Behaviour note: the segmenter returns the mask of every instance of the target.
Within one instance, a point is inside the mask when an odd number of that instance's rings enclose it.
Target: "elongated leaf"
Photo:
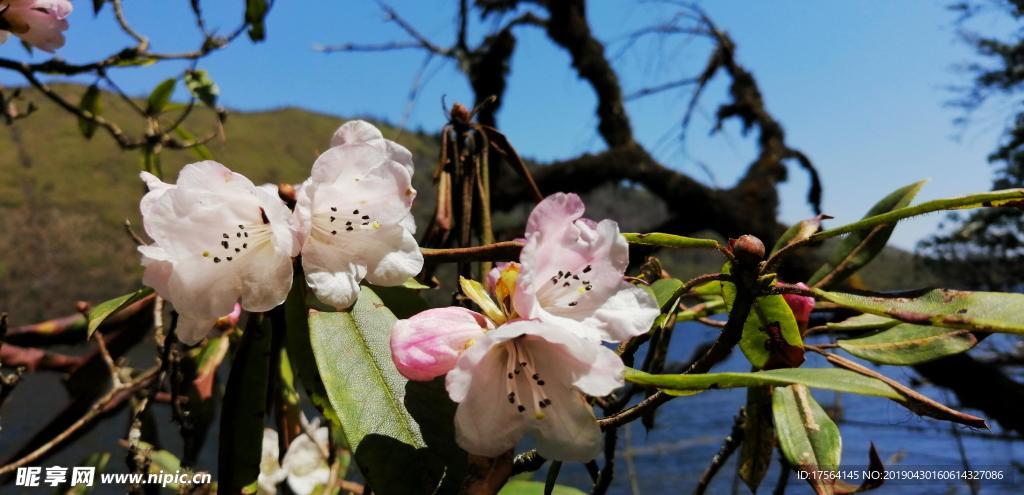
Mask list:
[[[791,367],[799,366],[803,361],[802,340],[799,327],[789,306],[782,295],[771,295],[757,298],[744,325],[740,342],[740,348],[753,366],[758,369],[764,368],[769,364],[786,364]]]
[[[818,241],[858,231],[868,230],[880,225],[889,225],[903,219],[938,211],[998,207],[1020,207],[1024,202],[1024,188],[1016,188],[980,193],[976,193],[962,196],[932,200],[917,205],[900,208],[876,215],[867,217],[849,224],[819,232],[811,237],[811,241]]]
[[[738,475],[753,493],[757,492],[758,487],[769,468],[774,448],[774,442],[775,434],[772,420],[771,399],[771,393],[769,387],[750,387],[747,391],[747,404],[745,408],[746,415],[743,426],[743,437],[737,469]]]
[[[270,369],[271,347],[273,332],[269,319],[259,314],[250,314],[242,339],[235,354],[222,403],[218,458],[218,493],[240,493],[244,487],[256,481],[259,473]]]
[[[867,337],[837,341],[838,346],[853,355],[879,364],[910,365],[922,363],[969,350],[977,344],[977,339],[969,330],[915,325],[904,323]]]
[[[771,255],[792,243],[804,241],[809,238],[818,231],[823,220],[831,218],[826,215],[816,215],[818,216],[803,220],[791,226],[781,235],[772,249]]]
[[[497,495],[543,495],[545,492],[545,483],[541,482],[521,480],[511,480],[502,487]],[[550,492],[554,495],[584,495],[584,492],[575,488],[563,485],[554,485],[553,490]]]
[[[186,87],[193,96],[198,99],[210,108],[216,108],[220,89],[205,70],[187,71],[184,78]]]
[[[825,286],[837,284],[868,264],[885,246],[895,227],[895,223],[852,232],[839,242],[832,252],[824,265],[809,279],[808,284],[814,286],[821,285]],[[873,206],[863,218],[868,218],[907,206],[927,181],[921,181],[903,187],[892,192]]]
[[[391,328],[396,319],[372,290],[364,287],[356,303],[349,311],[312,313],[309,318],[310,340],[321,378],[356,461],[373,492],[381,494],[433,493],[443,477],[446,482],[441,491],[454,490],[460,477],[457,464],[449,455],[453,451],[442,448],[443,436],[423,430],[411,411],[417,411],[422,419],[427,411],[432,417],[428,418],[451,427],[454,408],[440,389],[416,389],[424,384],[409,383],[397,371],[391,359],[389,341]]]
[[[628,368],[624,378],[630,382],[658,387],[670,394],[677,392],[701,391],[716,388],[734,388],[773,385],[783,385],[800,384],[810,387],[887,398],[902,402],[906,400],[895,389],[879,380],[846,370],[829,368],[788,368],[755,372],[728,372],[687,375],[683,374],[668,374],[654,375]]]
[[[719,245],[717,241],[710,239],[694,238],[662,233],[624,233],[623,235],[629,243],[636,244],[685,249],[686,248],[717,248]]]
[[[772,411],[781,450],[791,465],[811,474],[837,470],[841,459],[841,437],[838,427],[814,399],[806,388],[799,385],[785,387],[778,387],[772,391]],[[819,495],[832,495],[835,482],[826,476],[808,476],[807,480]]]
[[[898,321],[887,317],[866,313],[849,318],[840,322],[830,322],[825,325],[825,329],[829,331],[845,331],[854,332],[858,331],[879,330],[889,328],[899,323]]]
[[[177,78],[169,78],[157,85],[150,94],[147,101],[147,113],[154,116],[160,114],[165,108],[170,100],[176,85]]]
[[[89,338],[97,330],[104,320],[131,305],[139,301],[153,293],[151,288],[146,287],[129,294],[124,295],[104,302],[92,307],[89,311],[87,316],[88,324],[87,331]]]
[[[814,289],[817,296],[841,306],[918,325],[929,325],[947,328],[961,328],[980,331],[1024,334],[1024,294],[958,291],[946,289],[936,289],[916,294],[872,296],[827,291]]]
[[[204,144],[197,142],[194,134],[180,126],[179,126],[174,129],[174,131],[179,137],[187,142],[194,142],[195,144],[187,148],[200,160],[213,160],[214,158],[208,147]]]
[[[93,84],[88,87],[81,99],[79,105],[80,109],[90,114],[94,117],[99,117],[102,113],[102,94],[97,85]],[[95,133],[98,124],[88,119],[79,118],[78,122],[79,128],[83,136],[87,139],[91,139]]]

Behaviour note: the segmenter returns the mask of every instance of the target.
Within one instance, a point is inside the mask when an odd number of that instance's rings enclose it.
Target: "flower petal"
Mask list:
[[[381,228],[373,233],[362,236],[353,236],[353,244],[363,243],[361,249],[365,256],[368,270],[366,278],[370,283],[381,286],[398,286],[417,274],[421,271],[424,261],[423,256],[415,239],[411,233],[400,225]]]
[[[302,260],[307,285],[312,289],[319,300],[340,310],[350,307],[358,297],[359,291],[359,282],[365,277],[366,267],[333,256],[324,249],[308,249],[304,248]]]
[[[622,281],[628,262],[628,245],[620,234],[617,223],[611,220],[593,221],[583,218],[584,206],[579,197],[573,194],[554,194],[538,204],[530,216],[526,233],[527,243],[521,254],[521,270],[512,302],[521,317],[545,320],[576,332],[586,338],[610,341],[620,341],[647,331],[658,313],[656,302],[642,290]]]
[[[624,341],[649,331],[654,321],[660,313],[656,300],[645,290],[627,282],[621,282],[618,290],[600,306],[594,311],[593,315],[585,320],[586,324],[594,328],[600,332],[602,340],[614,342]]]
[[[592,408],[579,393],[571,389],[553,389],[549,395],[552,403],[547,407],[544,419],[532,423],[535,433],[538,454],[546,458],[561,461],[578,461],[585,462],[593,459],[599,455],[604,442]]]
[[[490,327],[490,322],[482,315],[462,307],[445,307],[426,310],[408,319],[397,321],[392,329],[390,343],[392,358],[399,372],[406,377],[412,380],[426,381],[447,373],[454,367],[459,356],[473,341],[484,336],[486,329]]]
[[[453,388],[465,387],[465,392],[459,402],[455,416],[456,438],[458,445],[471,454],[489,457],[495,457],[515,447],[528,428],[527,416],[518,413],[507,401],[505,383],[506,354],[500,347],[493,347],[504,341],[493,339],[483,343],[487,336],[469,350],[477,352],[471,358],[465,354],[459,360],[456,368],[447,375],[446,386],[454,401]]]
[[[218,317],[206,318],[196,318],[191,316],[186,313],[179,313],[175,334],[180,341],[185,344],[190,346],[202,341],[214,326]]]
[[[396,142],[385,139],[381,131],[368,122],[360,120],[354,120],[345,123],[336,130],[331,140],[331,147],[347,144],[367,144],[385,152],[389,158],[403,165],[412,176],[413,172],[413,158],[410,151]]]
[[[282,462],[282,467],[287,473],[287,481],[290,489],[297,495],[306,495],[312,493],[317,486],[326,484],[329,479],[330,470],[320,445],[327,446],[328,432],[327,427],[321,427],[315,432],[316,438],[312,438],[306,434],[297,436],[289,447]]]

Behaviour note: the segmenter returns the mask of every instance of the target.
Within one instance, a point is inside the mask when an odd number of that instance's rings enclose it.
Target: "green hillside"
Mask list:
[[[40,107],[35,115],[0,129],[0,292],[0,311],[8,312],[14,325],[72,312],[74,300],[100,301],[135,288],[140,271],[134,245],[122,227],[126,218],[141,232],[137,206],[144,188],[138,177],[139,153],[122,151],[102,130],[89,142],[82,139],[76,120],[30,90],[25,96]],[[231,112],[223,136],[208,146],[216,159],[258,183],[298,182],[306,178],[314,159],[326,147],[333,132],[343,119],[293,107],[260,112]],[[596,191],[587,198],[591,217],[616,217],[628,231],[655,225],[668,214],[662,204],[643,191],[617,185]],[[434,192],[429,178],[437,160],[437,138],[381,125],[386,137],[395,138],[412,151],[417,163],[414,185],[420,193],[415,210],[421,226],[432,210]],[[930,274],[917,272],[911,279],[892,280],[892,265],[908,266],[909,254],[892,249],[868,270],[867,278],[876,287],[908,287],[932,281]],[[666,265],[681,276],[714,270],[718,258],[688,253],[665,254]],[[141,122],[124,103],[104,94],[104,115],[134,133]],[[172,181],[182,166],[197,160],[192,152],[168,150],[161,155],[165,178]],[[185,126],[199,136],[213,128],[214,116],[198,112]],[[520,221],[527,210],[523,208],[495,216],[496,224]],[[57,88],[76,102],[84,88],[70,85]]]

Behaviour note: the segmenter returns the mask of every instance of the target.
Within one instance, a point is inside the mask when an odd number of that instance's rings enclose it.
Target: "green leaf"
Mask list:
[[[181,139],[195,143],[194,145],[187,147],[199,160],[212,160],[215,158],[206,145],[198,142],[194,134],[182,127],[179,126],[174,129],[175,132]]]
[[[674,299],[675,292],[681,288],[684,284],[679,279],[672,278],[668,279],[661,279],[657,280],[649,286],[659,306],[663,310],[667,310]]]
[[[814,399],[806,388],[799,385],[775,388],[772,393],[772,410],[780,448],[789,463],[800,469],[811,473],[823,471],[837,471],[841,458],[841,437],[838,427]],[[818,494],[833,494],[834,480],[821,479],[815,476],[809,476],[808,481]]]
[[[159,115],[163,111],[170,100],[176,85],[177,78],[169,78],[157,85],[150,94],[147,101],[147,114],[153,116]]]
[[[129,306],[139,301],[153,293],[153,289],[146,287],[129,294],[124,295],[104,302],[92,307],[88,312],[87,317],[88,322],[87,335],[90,337],[106,319]]]
[[[977,339],[969,330],[915,325],[903,323],[876,334],[862,338],[837,341],[838,346],[853,355],[879,364],[912,365],[927,362],[943,357],[967,351],[977,344]]]
[[[1024,334],[1024,294],[958,291],[947,289],[934,289],[923,293],[898,295],[870,296],[814,289],[815,295],[841,306],[918,325],[929,325],[947,328],[961,328],[979,331]]]
[[[744,323],[740,344],[741,350],[754,367],[759,369],[764,368],[773,354],[780,359],[796,353],[791,347],[802,348],[803,344],[799,328],[790,308],[781,295],[757,297]],[[736,287],[732,282],[720,281],[722,296],[726,307],[731,313],[736,294]],[[731,263],[726,262],[721,269],[722,274],[731,274]],[[777,330],[783,342],[779,344],[771,335]],[[790,363],[789,366],[798,366],[802,360],[802,355],[798,362]],[[797,356],[792,356],[785,360],[797,360]],[[767,346],[770,341],[773,345]]]
[[[266,0],[246,0],[245,22],[249,25],[248,31],[248,35],[252,41],[259,42],[265,40],[265,18],[268,10],[268,6]]]
[[[545,483],[533,481],[519,480],[511,480],[502,487],[497,495],[543,495],[545,492]],[[575,488],[563,485],[554,485],[553,490],[550,492],[554,495],[584,495],[584,492]]]
[[[648,245],[663,247],[684,249],[687,248],[717,248],[719,245],[717,241],[710,239],[694,238],[662,233],[623,233],[623,235],[629,243],[633,244]]]
[[[625,380],[638,384],[658,387],[668,393],[700,391],[716,388],[737,388],[770,385],[783,385],[800,384],[810,387],[891,399],[905,403],[904,397],[889,385],[879,380],[846,370],[833,368],[786,368],[754,372],[726,372],[689,375],[685,374],[648,374],[628,367],[625,374]]]
[[[830,322],[825,325],[825,329],[829,331],[847,331],[852,332],[884,329],[889,328],[899,323],[899,322],[890,318],[867,313],[849,318],[840,322]]]
[[[212,160],[214,159],[213,155],[205,145],[197,142],[196,144],[187,148],[200,160]],[[196,138],[193,134],[182,127],[178,126],[173,131],[182,139],[186,141],[191,141],[195,142]]]
[[[825,215],[818,215],[812,218],[803,220],[789,227],[779,238],[773,247],[770,254],[773,254],[790,244],[803,241],[809,238],[819,230],[822,220],[832,218]]]
[[[219,94],[219,88],[205,70],[186,71],[184,78],[185,86],[192,95],[211,108],[216,108]]]
[[[838,243],[823,266],[818,269],[809,280],[808,284],[814,286],[820,285],[825,286],[837,284],[868,264],[878,253],[882,251],[895,228],[895,222],[888,224],[883,224],[852,232]],[[905,207],[909,204],[926,182],[921,181],[903,187],[891,193],[874,205],[863,218],[868,218]]]
[[[79,105],[80,110],[87,112],[96,118],[102,114],[102,94],[97,85],[93,84],[88,87],[81,99]],[[90,120],[79,118],[78,123],[80,131],[86,139],[91,139],[98,127],[96,123]]]
[[[431,307],[423,297],[420,290],[416,289],[407,288],[407,286],[383,287],[367,284],[380,298],[396,317],[402,319],[409,318]]]
[[[744,354],[753,366],[758,369],[764,368],[774,353],[778,359],[784,351],[773,347],[774,341],[771,332],[778,331],[784,343],[793,347],[802,348],[803,344],[799,328],[792,311],[782,295],[771,295],[757,298],[744,324],[740,343],[740,347]],[[802,355],[798,361],[790,366],[799,365],[802,360]]]
[[[862,230],[870,229],[876,226],[893,224],[900,220],[937,211],[997,207],[1021,206],[1024,201],[1024,188],[1017,188],[980,193],[976,193],[963,196],[933,200],[916,205],[897,209],[865,218],[859,221],[831,229],[825,230],[811,236],[811,241],[818,241]]]
[[[263,432],[269,385],[271,353],[273,334],[270,318],[260,314],[252,313],[249,318],[234,357],[222,403],[218,458],[218,480],[220,493],[239,493],[246,486],[256,481],[260,470]]]
[[[745,419],[743,425],[743,437],[737,469],[737,474],[753,493],[757,493],[757,488],[770,467],[774,445],[774,439],[775,435],[772,421],[771,402],[771,392],[769,387],[749,387],[747,391],[747,404],[745,408]]]
[[[310,339],[321,378],[358,465],[373,491],[380,494],[433,493],[443,477],[445,484],[440,491],[457,490],[466,456],[452,446],[453,436],[450,432],[454,407],[438,384],[410,383],[398,373],[392,361],[389,344],[390,332],[396,318],[371,289],[363,287],[355,305],[346,312],[314,312],[309,317]],[[437,432],[436,427],[449,428],[448,432]]]

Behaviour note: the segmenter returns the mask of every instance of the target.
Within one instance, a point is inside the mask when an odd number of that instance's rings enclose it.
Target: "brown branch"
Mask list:
[[[65,373],[70,372],[83,364],[87,359],[83,356],[74,356],[46,351],[39,349],[22,347],[8,344],[0,347],[0,362],[6,367],[23,367],[27,372],[50,371]]]
[[[510,261],[518,259],[520,252],[525,245],[523,241],[504,241],[486,245],[458,248],[437,249],[433,248],[420,248],[424,258],[434,263],[476,261]]]

